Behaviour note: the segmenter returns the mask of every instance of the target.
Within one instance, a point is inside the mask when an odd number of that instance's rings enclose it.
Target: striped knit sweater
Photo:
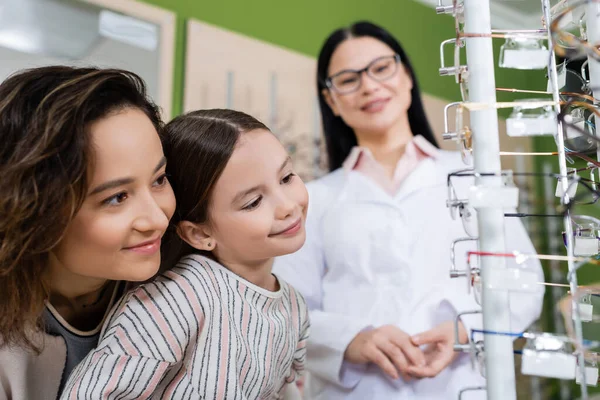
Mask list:
[[[73,372],[60,399],[281,399],[286,384],[294,381],[297,373],[304,369],[306,345],[309,328],[308,312],[304,300],[291,286],[279,279],[280,291],[271,292],[252,284],[213,261],[198,255],[184,257],[174,268],[149,283],[140,286],[128,294],[113,311],[103,330],[97,349],[89,354]]]

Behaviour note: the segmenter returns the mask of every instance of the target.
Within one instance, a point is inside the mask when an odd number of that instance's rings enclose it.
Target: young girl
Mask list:
[[[273,258],[296,251],[304,244],[305,236],[304,227],[308,198],[304,184],[294,173],[289,156],[273,134],[259,121],[243,113],[229,110],[204,110],[180,116],[167,125],[164,143],[171,183],[178,203],[170,232],[165,236],[165,266],[175,257],[182,257],[175,267],[129,294],[115,310],[104,327],[98,347],[74,370],[63,395],[63,399],[146,399],[277,399],[282,397],[286,383],[293,383],[297,373],[303,370],[309,325],[306,304],[294,289],[271,273]]]

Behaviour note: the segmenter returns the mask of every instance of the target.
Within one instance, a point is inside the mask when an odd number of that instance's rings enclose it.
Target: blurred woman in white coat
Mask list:
[[[460,312],[480,308],[467,289],[466,279],[449,279],[451,242],[466,235],[461,220],[452,220],[446,206],[448,173],[464,168],[459,153],[443,151],[438,148],[423,109],[416,78],[407,56],[398,42],[386,30],[367,22],[362,22],[332,33],[321,50],[318,62],[318,89],[331,173],[308,184],[310,199],[307,222],[307,241],[299,252],[276,259],[274,272],[292,284],[304,295],[311,310],[311,337],[308,344],[308,365],[310,376],[305,389],[305,398],[324,400],[349,399],[416,399],[439,400],[457,399],[461,388],[486,384],[481,373],[471,368],[468,356],[453,353],[455,316]],[[522,331],[539,317],[543,294],[542,286],[535,294],[511,294],[511,332]],[[534,253],[531,242],[519,220],[506,220],[506,249]],[[481,315],[460,318],[459,341],[466,343],[471,328],[481,329]],[[484,392],[468,392],[462,400],[486,398]],[[540,263],[533,262],[527,265],[543,279]],[[456,254],[464,268],[466,247]],[[467,188],[471,182],[461,177],[456,187]]]

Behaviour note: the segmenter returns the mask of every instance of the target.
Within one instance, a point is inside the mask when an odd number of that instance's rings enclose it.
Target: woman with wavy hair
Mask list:
[[[56,399],[70,372],[96,344],[106,312],[120,297],[124,290],[124,281],[146,281],[158,271],[160,262],[160,242],[175,208],[174,195],[165,174],[165,159],[159,135],[163,125],[158,109],[147,96],[144,83],[137,75],[123,70],[53,66],[22,71],[10,77],[0,85],[0,249],[0,399],[25,400]]]

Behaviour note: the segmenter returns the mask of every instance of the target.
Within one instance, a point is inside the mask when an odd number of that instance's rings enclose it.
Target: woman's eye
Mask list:
[[[156,179],[154,186],[159,186],[157,187],[165,186],[168,182],[168,178],[167,174],[164,174],[162,175]]]
[[[102,203],[105,205],[112,206],[116,206],[124,202],[128,197],[127,193],[125,192],[121,192],[104,200]]]
[[[355,83],[357,80],[357,78],[355,77],[351,78],[348,78],[341,80],[340,84],[343,85],[347,85]]]

